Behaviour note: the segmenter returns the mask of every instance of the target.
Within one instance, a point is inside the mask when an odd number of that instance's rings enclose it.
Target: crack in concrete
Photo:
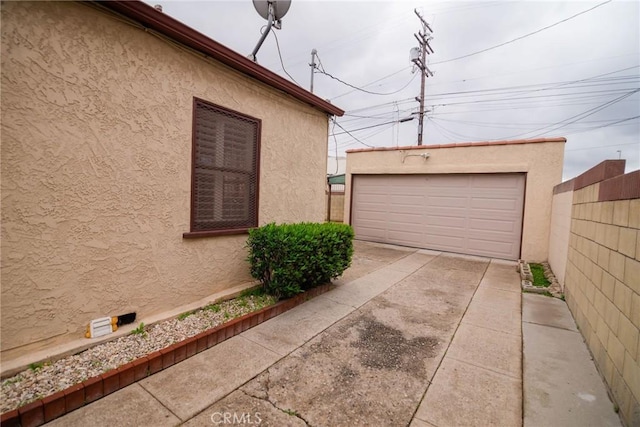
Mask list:
[[[249,397],[267,402],[271,405],[276,409],[290,416],[294,416],[304,422],[307,427],[312,427],[310,423],[295,410],[287,409],[283,409],[279,407],[271,400],[269,396],[270,382],[270,370],[266,371],[265,393],[266,397],[264,398],[254,395],[248,392],[241,388],[239,390]]]

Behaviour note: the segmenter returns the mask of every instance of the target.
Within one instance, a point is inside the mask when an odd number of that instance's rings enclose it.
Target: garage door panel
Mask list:
[[[382,213],[378,211],[372,210],[365,210],[358,212],[357,217],[358,221],[378,221],[382,223],[386,222],[386,215],[383,211]]]
[[[424,189],[419,187],[411,186],[394,185],[390,187],[391,192],[394,196],[398,196],[415,197],[420,198],[424,196]]]
[[[513,233],[511,232],[484,231],[477,230],[473,230],[468,234],[469,240],[481,240],[485,241],[488,246],[491,242],[504,243],[506,242],[513,243],[512,238]]]
[[[465,227],[454,227],[432,226],[427,226],[423,228],[425,235],[432,236],[448,236],[459,237],[464,238],[468,233]]]
[[[397,203],[409,205],[421,205],[425,202],[423,201],[424,197],[422,194],[415,195],[399,194],[392,194],[391,197],[387,196],[390,204],[397,204]]]
[[[414,205],[398,204],[390,204],[388,207],[388,213],[390,214],[394,214],[396,213],[401,214],[405,214],[414,213],[420,212],[421,207],[419,206]]]
[[[477,198],[475,197],[471,199],[470,208],[473,209],[481,209],[495,211],[516,211],[517,209],[516,205],[516,201],[512,198],[508,199],[504,198]]]
[[[470,222],[472,220],[483,220],[506,221],[514,221],[519,223],[520,222],[513,217],[519,213],[515,212],[502,211],[504,212],[496,211],[478,210],[474,210],[469,213]]]
[[[399,242],[410,242],[413,244],[417,244],[421,243],[422,237],[420,234],[406,231],[399,231],[389,230],[387,234],[388,238],[392,239]]]
[[[509,233],[513,233],[516,229],[517,224],[515,221],[492,219],[471,219],[469,222],[469,228],[472,230],[480,230],[480,231],[489,229],[492,230],[505,232]]]
[[[366,194],[362,194],[363,198],[366,197],[366,201],[363,203],[370,205],[375,206],[378,204],[383,204],[387,203],[389,197],[385,194],[371,193],[364,193]]]
[[[448,175],[448,180],[442,180],[441,177],[443,175],[431,175],[429,176],[425,176],[423,179],[429,183],[429,188],[435,190],[442,189],[446,189],[465,188],[469,186],[470,179],[470,175]]]
[[[363,233],[366,230],[368,235],[369,233],[368,229],[369,230],[383,230],[383,231],[387,229],[387,223],[385,222],[373,221],[362,221],[360,226],[359,227]]]
[[[470,254],[512,259],[519,257],[524,193],[524,174],[456,174],[452,175],[355,175],[353,182],[352,205],[352,220],[357,238],[361,239]]]
[[[429,214],[426,218],[433,216],[442,216],[457,217],[466,218],[468,209],[466,208],[452,208],[436,207],[430,206],[428,210]],[[423,212],[427,212],[426,207]]]
[[[494,189],[497,188],[518,188],[518,183],[514,180],[504,180],[505,176],[512,176],[523,175],[521,174],[504,174],[498,173],[496,174],[471,174],[467,175],[473,178],[472,182],[474,187],[482,188],[481,187]]]
[[[388,214],[389,223],[388,228],[391,229],[399,229],[404,230],[408,226],[417,227],[419,228],[422,224],[423,220],[421,215],[399,214]]]
[[[440,215],[428,215],[425,221],[427,225],[432,226],[440,226],[445,228],[449,227],[458,228],[466,228],[467,224],[467,219],[463,216],[456,216],[456,217]]]
[[[363,225],[359,227],[361,233],[367,236],[385,237],[387,228],[386,229],[386,224],[382,224],[378,225],[379,224],[371,223],[373,224]]]
[[[426,201],[429,205],[435,207],[452,208],[466,208],[468,204],[467,200],[459,197],[451,196],[438,196],[428,195]]]
[[[464,237],[447,236],[431,235],[427,235],[425,241],[429,246],[434,247],[440,248],[442,250],[455,251],[464,244]]]

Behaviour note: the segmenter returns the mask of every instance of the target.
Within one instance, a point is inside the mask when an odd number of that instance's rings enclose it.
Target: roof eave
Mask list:
[[[238,71],[274,88],[282,91],[301,101],[332,115],[341,116],[345,114],[343,110],[252,61],[166,14],[141,1],[119,0],[104,1],[96,0],[99,4],[162,34],[186,46],[201,52],[218,61]]]

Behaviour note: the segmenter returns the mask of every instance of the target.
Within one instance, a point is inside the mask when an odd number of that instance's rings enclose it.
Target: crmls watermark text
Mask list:
[[[224,424],[233,424],[256,425],[261,424],[262,421],[260,413],[247,413],[225,412],[214,412],[211,416],[212,423],[217,425]]]

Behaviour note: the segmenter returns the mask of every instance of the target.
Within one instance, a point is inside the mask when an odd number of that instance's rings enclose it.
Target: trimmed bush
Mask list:
[[[247,242],[252,276],[261,281],[263,287],[266,292],[280,299],[287,298],[310,288],[326,283],[342,274],[352,261],[354,231],[349,225],[330,223],[305,223],[276,225],[272,223],[259,228],[250,230]]]

